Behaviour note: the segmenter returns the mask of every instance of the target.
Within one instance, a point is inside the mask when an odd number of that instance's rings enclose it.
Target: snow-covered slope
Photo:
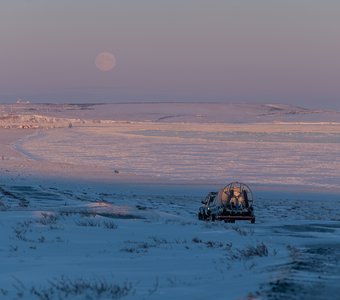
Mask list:
[[[258,223],[240,222],[233,224],[198,221],[196,215],[202,197],[208,191],[206,187],[182,186],[94,184],[89,182],[44,181],[43,185],[31,179],[19,185],[4,184],[0,189],[0,200],[3,204],[0,221],[0,299],[177,299],[281,299],[326,299],[330,293],[335,296],[339,291],[339,250],[337,246],[340,234],[339,198],[333,196],[323,200],[320,210],[318,198],[323,194],[309,194],[278,191],[267,192],[255,188],[255,212]]]

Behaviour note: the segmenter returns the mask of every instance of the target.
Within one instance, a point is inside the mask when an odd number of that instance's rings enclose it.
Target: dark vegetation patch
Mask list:
[[[234,250],[231,254],[231,258],[233,259],[246,260],[256,257],[267,257],[269,253],[268,250],[267,246],[262,242],[254,246],[249,246],[243,249],[234,249]]]
[[[146,219],[143,217],[138,215],[130,214],[126,214],[108,213],[97,213],[97,215],[108,218],[117,219]]]
[[[20,206],[18,207],[28,207],[29,204],[29,200],[28,200],[19,193],[20,194],[11,191],[1,186],[0,187],[0,199],[5,198],[9,198],[9,200],[14,201]]]
[[[209,240],[207,241],[203,241],[197,237],[195,237],[192,239],[192,243],[196,244],[200,244],[204,245],[208,248],[224,248],[228,250],[230,250],[232,246],[232,243],[225,243],[218,241],[213,241]]]
[[[116,219],[146,219],[143,217],[138,215],[130,214],[117,213],[107,212],[97,212],[89,210],[73,209],[63,209],[58,213],[62,216],[79,215],[83,217],[94,217],[99,216],[107,218]]]
[[[91,300],[98,299],[120,299],[132,293],[133,287],[131,283],[118,284],[110,280],[97,278],[88,279],[80,278],[69,278],[65,276],[61,276],[61,277],[50,280],[43,286],[36,286],[26,287],[21,281],[17,280],[13,285],[16,292],[15,299],[26,299],[28,296],[30,299],[47,300],[72,299],[87,299]],[[5,290],[1,290],[3,295],[9,296],[9,292]]]
[[[276,272],[280,278],[270,282],[269,284],[261,287],[261,294],[266,296],[266,299],[274,300],[281,299],[301,299],[316,300],[329,299],[335,299],[340,292],[340,286],[337,284],[340,279],[340,267],[339,263],[340,259],[340,245],[336,244],[309,245],[300,249],[290,246],[287,247],[290,259],[288,263],[277,266]]]
[[[114,222],[105,220],[99,220],[92,218],[87,218],[85,219],[75,220],[75,222],[78,226],[89,227],[103,227],[109,229],[117,229],[118,227]]]

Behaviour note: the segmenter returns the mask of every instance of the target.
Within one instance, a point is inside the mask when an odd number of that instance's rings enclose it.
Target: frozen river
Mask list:
[[[337,125],[313,124],[251,124],[233,125],[223,124],[159,123],[145,122],[129,123],[120,122],[41,131],[17,143],[16,148],[30,158],[58,163],[68,163],[78,165],[109,167],[113,171],[159,177],[169,180],[216,182],[237,180],[253,183],[301,185],[336,188],[340,180],[340,131]]]

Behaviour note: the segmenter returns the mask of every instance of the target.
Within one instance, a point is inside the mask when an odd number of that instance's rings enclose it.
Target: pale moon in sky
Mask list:
[[[100,70],[106,72],[104,71],[109,71],[113,69],[116,65],[116,59],[114,55],[112,53],[108,52],[102,52],[96,56],[95,63],[96,67]]]

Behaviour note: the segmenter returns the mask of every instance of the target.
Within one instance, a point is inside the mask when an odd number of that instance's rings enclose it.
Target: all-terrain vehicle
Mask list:
[[[203,206],[199,207],[198,219],[203,220],[209,220],[213,221],[218,220],[222,220],[233,223],[237,220],[248,220],[252,223],[255,223],[255,218],[253,206],[254,201],[252,192],[248,185],[238,182],[232,182],[224,187],[218,192],[210,192],[202,202]]]

